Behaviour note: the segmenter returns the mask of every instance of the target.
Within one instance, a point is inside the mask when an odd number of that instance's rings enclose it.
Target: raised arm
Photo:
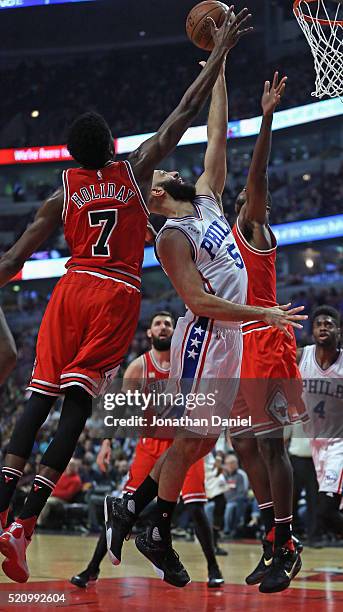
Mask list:
[[[252,31],[252,27],[244,28],[244,23],[252,16],[248,13],[248,9],[244,9],[232,20],[233,6],[228,11],[223,25],[218,31],[215,27],[213,20],[209,18],[209,24],[214,40],[214,49],[204,69],[186,92],[178,106],[166,120],[155,135],[145,142],[129,157],[135,172],[136,177],[143,185],[151,180],[153,171],[167,155],[171,153],[202,108],[214,85],[221,69],[225,57],[229,50],[233,48],[242,36]],[[145,185],[149,189],[151,185]]]
[[[268,176],[268,167],[271,149],[272,137],[272,129],[273,115],[276,108],[280,102],[286,86],[287,77],[285,77],[279,82],[278,72],[275,72],[272,86],[268,80],[265,84],[262,100],[263,117],[260,132],[255,147],[249,171],[247,182],[247,201],[241,212],[243,217],[249,222],[255,222],[262,225],[267,224]],[[243,220],[240,216],[241,225]]]
[[[297,328],[303,328],[298,322],[308,317],[297,314],[303,310],[303,306],[290,310],[290,304],[279,307],[268,308],[240,305],[207,293],[204,288],[202,279],[193,261],[190,241],[177,229],[168,229],[163,232],[157,243],[157,251],[163,267],[178,294],[188,307],[195,315],[221,321],[233,321],[238,322],[242,321],[261,320],[282,330],[286,335],[291,336],[287,329],[287,324]]]
[[[20,271],[26,261],[53,232],[61,223],[64,197],[62,189],[59,189],[41,206],[37,213],[33,222],[25,231],[15,244],[0,259],[0,287],[5,284]]]
[[[221,198],[225,187],[227,172],[227,142],[228,120],[228,104],[226,83],[225,76],[225,60],[222,69],[213,89],[211,102],[208,119],[208,143],[204,163],[204,171],[197,181],[196,188],[198,194],[211,195],[215,197],[220,207],[222,208]],[[201,62],[202,66],[205,63]]]

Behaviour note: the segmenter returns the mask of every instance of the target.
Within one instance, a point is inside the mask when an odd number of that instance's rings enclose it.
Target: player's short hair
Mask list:
[[[166,311],[162,310],[153,314],[150,320],[149,327],[150,329],[151,327],[153,322],[156,317],[169,317],[172,321],[174,327],[175,325],[175,319],[174,315],[170,312],[165,310]]]
[[[330,316],[334,321],[338,328],[339,326],[340,328],[341,319],[339,311],[333,307],[328,305],[322,305],[318,307],[313,311],[311,320],[312,322],[312,328],[314,323],[314,322],[317,317],[323,315]]]
[[[85,168],[94,169],[102,168],[113,156],[113,139],[110,128],[106,121],[100,114],[93,112],[87,112],[76,118],[69,128],[67,147],[72,157]]]

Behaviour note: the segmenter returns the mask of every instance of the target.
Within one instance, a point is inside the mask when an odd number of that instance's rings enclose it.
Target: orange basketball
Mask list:
[[[225,4],[216,0],[206,0],[193,7],[193,8],[188,15],[186,22],[186,32],[191,41],[198,47],[205,50],[210,51],[212,50],[214,45],[209,24],[208,25],[207,18],[210,17],[213,19],[217,27],[219,27],[223,24],[225,16],[229,7]]]

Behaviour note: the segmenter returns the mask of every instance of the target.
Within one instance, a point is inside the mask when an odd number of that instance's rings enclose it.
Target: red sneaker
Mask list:
[[[26,560],[26,549],[29,543],[29,540],[25,538],[23,526],[19,523],[13,522],[2,534],[0,537],[0,553],[6,557],[2,564],[3,570],[7,577],[16,582],[23,583],[27,582],[29,575],[29,571]]]

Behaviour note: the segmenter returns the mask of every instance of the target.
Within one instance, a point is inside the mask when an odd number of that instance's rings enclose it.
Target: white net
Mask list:
[[[294,12],[299,24],[305,35],[310,46],[314,59],[316,75],[316,88],[312,95],[321,99],[325,96],[334,97],[340,96],[343,102],[343,0],[301,0],[299,3],[295,3]]]

